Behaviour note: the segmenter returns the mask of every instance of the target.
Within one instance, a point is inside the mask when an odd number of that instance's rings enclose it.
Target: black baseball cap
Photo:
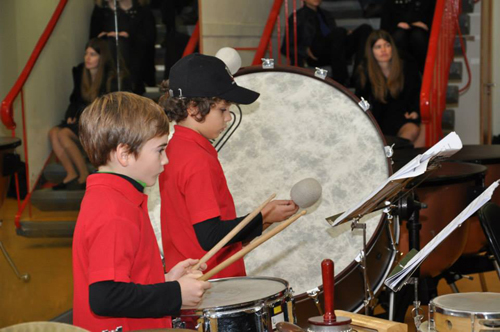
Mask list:
[[[258,98],[260,94],[254,91],[238,86],[235,81],[229,70],[223,61],[216,57],[195,53],[187,56],[176,62],[170,69],[169,82],[170,95],[174,97],[185,97],[189,98],[198,97],[217,97],[233,103],[242,104],[251,104]]]

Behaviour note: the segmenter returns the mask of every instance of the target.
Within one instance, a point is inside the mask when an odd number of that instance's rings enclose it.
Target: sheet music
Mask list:
[[[408,262],[401,271],[395,273],[386,279],[384,284],[394,291],[398,291],[406,282],[413,273],[435,248],[457,228],[466,220],[487,202],[491,199],[494,190],[498,187],[500,180],[498,180],[493,183],[479,196],[470,204],[422,249],[411,259]]]
[[[451,132],[423,154],[418,155],[395,173],[379,186],[360,202],[342,214],[333,221],[327,218],[332,227],[357,216],[371,212],[385,200],[391,199],[409,182],[414,178],[426,172],[429,163],[437,158],[446,158],[454,154],[462,148],[462,143],[459,137],[455,132]]]

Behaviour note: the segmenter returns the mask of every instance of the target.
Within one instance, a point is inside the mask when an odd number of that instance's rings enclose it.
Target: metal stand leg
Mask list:
[[[363,233],[363,246],[361,252],[361,267],[363,271],[364,285],[364,292],[365,298],[364,303],[365,311],[365,315],[369,317],[372,307],[372,301],[374,300],[374,296],[369,283],[367,272],[366,253],[367,255],[366,236],[366,224],[362,223],[361,225],[359,222],[359,218],[355,218],[351,226],[351,230],[357,229],[361,229]]]
[[[455,283],[453,282],[454,283],[450,283],[449,285],[453,292],[455,293],[459,293],[459,290]]]
[[[482,273],[479,273],[479,278],[482,292],[488,292],[488,290],[485,278],[484,273],[480,272]]]
[[[395,293],[392,291],[390,291],[389,298],[389,311],[388,318],[390,321],[394,321],[394,311]]]
[[[7,261],[13,270],[17,277],[25,282],[27,282],[30,280],[30,276],[28,273],[22,274],[19,272],[16,266],[11,258],[3,245],[3,244],[0,240],[0,249],[5,257]]]
[[[495,260],[493,262],[494,266],[499,278],[500,278],[500,267],[499,263]]]

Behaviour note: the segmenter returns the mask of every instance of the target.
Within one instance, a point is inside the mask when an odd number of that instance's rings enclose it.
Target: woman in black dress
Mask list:
[[[365,59],[356,72],[356,96],[365,98],[370,103],[372,113],[377,121],[384,135],[404,138],[414,143],[419,136],[420,128],[419,98],[421,83],[420,75],[417,68],[408,61],[403,61],[400,57],[390,34],[382,30],[372,31],[368,38],[365,50]]]
[[[78,124],[81,113],[94,99],[106,93],[118,90],[117,77],[115,66],[105,41],[100,39],[90,39],[85,48],[84,62],[73,68],[74,89],[70,97],[70,103],[65,114],[65,118],[60,125],[52,128],[49,132],[49,136],[54,152],[66,171],[66,176],[61,183],[52,188],[55,190],[69,189],[70,190],[85,189],[85,182],[89,173],[86,166],[85,157],[80,149],[78,135]],[[120,77],[122,90],[131,91],[131,85],[127,69],[123,68]]]

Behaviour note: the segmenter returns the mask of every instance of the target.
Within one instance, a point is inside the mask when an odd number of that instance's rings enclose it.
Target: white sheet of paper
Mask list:
[[[399,190],[401,186],[401,180],[417,177],[425,172],[430,161],[438,157],[445,158],[451,156],[462,148],[462,143],[459,137],[455,132],[452,132],[430,148],[422,155],[418,155],[391,176],[361,201],[338,217],[331,225],[332,227],[338,225],[349,217],[353,218],[352,213],[357,210],[371,200],[376,196],[382,197],[386,196],[381,194],[389,193],[394,190]]]

